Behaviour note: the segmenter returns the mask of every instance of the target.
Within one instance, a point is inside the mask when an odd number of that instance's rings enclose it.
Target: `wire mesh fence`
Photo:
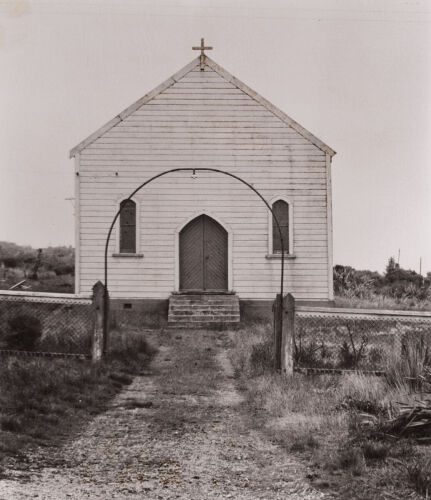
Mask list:
[[[0,354],[40,355],[89,356],[91,351],[92,335],[94,324],[94,312],[91,299],[57,294],[37,294],[25,295],[17,293],[13,294],[6,292],[0,294]]]
[[[416,313],[369,311],[315,310],[297,307],[293,340],[293,354],[295,369],[300,371],[304,369],[318,372],[325,371],[334,371],[355,370],[382,373],[392,364],[403,357],[407,351],[415,353],[417,361],[431,366],[431,313],[420,314]]]

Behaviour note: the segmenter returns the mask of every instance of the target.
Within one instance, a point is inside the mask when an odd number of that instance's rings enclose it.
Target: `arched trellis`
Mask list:
[[[281,260],[280,293],[281,297],[283,297],[284,280],[284,265],[285,261],[283,236],[279,222],[270,205],[256,188],[240,177],[234,174],[218,169],[206,167],[196,168],[187,167],[172,169],[162,172],[152,177],[138,186],[124,201],[130,200],[136,194],[144,187],[156,179],[175,172],[193,172],[194,175],[197,171],[206,171],[218,173],[228,176],[237,180],[245,185],[253,191],[264,203],[271,213],[276,223],[280,237],[281,247]],[[125,204],[122,204],[118,210],[112,222],[108,232],[105,245],[104,264],[105,305],[104,326],[104,335],[106,340],[107,335],[108,285],[108,249],[111,236],[115,224],[118,219]],[[280,321],[282,322],[283,315],[281,313]]]

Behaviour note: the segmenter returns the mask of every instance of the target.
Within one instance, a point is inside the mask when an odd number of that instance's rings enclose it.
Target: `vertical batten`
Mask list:
[[[75,293],[78,294],[80,293],[80,174],[80,153],[77,153],[75,157],[75,205],[74,209],[75,229]]]
[[[328,300],[334,300],[333,279],[333,237],[332,214],[332,188],[331,165],[331,156],[326,152],[326,167],[327,189],[327,226],[328,234],[327,238],[328,258]]]

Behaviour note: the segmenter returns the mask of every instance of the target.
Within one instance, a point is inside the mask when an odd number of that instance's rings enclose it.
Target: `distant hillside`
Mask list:
[[[22,246],[15,243],[0,241],[0,289],[8,289],[23,280],[26,280],[19,289],[38,291],[44,291],[73,293],[74,259],[74,248],[70,246],[61,246],[36,249],[29,246]]]

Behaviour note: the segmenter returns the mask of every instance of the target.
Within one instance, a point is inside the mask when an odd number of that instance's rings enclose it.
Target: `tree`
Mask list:
[[[386,267],[386,276],[387,276],[393,273],[397,270],[399,269],[399,264],[396,263],[394,258],[392,257],[390,257],[388,261],[388,263]]]

